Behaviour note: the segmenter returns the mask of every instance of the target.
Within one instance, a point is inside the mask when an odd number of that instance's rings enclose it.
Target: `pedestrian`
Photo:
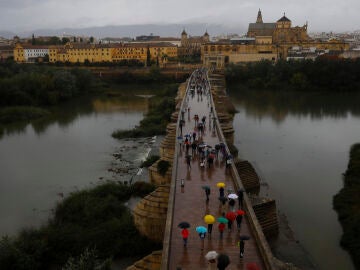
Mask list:
[[[181,120],[184,120],[184,116],[185,112],[183,108],[181,111]]]
[[[229,210],[232,211],[234,211],[235,200],[230,198],[228,203],[230,208]]]
[[[238,197],[239,209],[243,209],[243,199],[244,193],[243,195],[244,190],[243,189],[239,189],[237,193]]]
[[[184,246],[185,247],[187,246],[187,242],[189,234],[189,232],[185,227],[181,232],[183,240]]]
[[[244,240],[240,240],[239,242],[240,252],[240,258],[243,258],[244,254],[244,250],[245,244]]]
[[[223,223],[219,223],[218,228],[220,235],[220,239],[224,238],[223,237],[223,233],[225,228],[225,224]]]
[[[197,135],[195,131],[192,133],[193,141],[197,140],[196,139],[196,137]]]
[[[211,191],[209,187],[207,187],[206,189],[205,187],[206,200],[208,203],[209,199],[209,196]]]
[[[190,107],[187,108],[188,114],[188,119],[190,119]]]
[[[192,155],[195,155],[196,153],[197,148],[197,144],[194,140],[191,145],[192,151]]]
[[[221,187],[219,189],[219,197],[224,197],[224,189],[225,188]]]
[[[191,170],[191,156],[190,155],[186,155],[186,162],[189,170],[190,168]]]
[[[209,238],[211,238],[212,228],[213,228],[213,224],[208,224],[208,232]]]
[[[204,248],[204,240],[206,236],[206,232],[201,232],[203,233],[199,233],[199,236],[201,240],[201,250],[205,249]]]
[[[229,219],[227,224],[228,226],[229,233],[232,229],[233,220]]]
[[[243,215],[238,214],[236,217],[237,228],[240,233],[242,219]]]
[[[183,122],[182,120],[179,121],[180,135],[182,136]]]

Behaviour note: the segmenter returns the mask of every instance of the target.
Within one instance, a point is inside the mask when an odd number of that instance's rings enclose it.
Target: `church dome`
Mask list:
[[[286,17],[284,12],[284,16],[277,21],[278,22],[291,22],[291,20]]]

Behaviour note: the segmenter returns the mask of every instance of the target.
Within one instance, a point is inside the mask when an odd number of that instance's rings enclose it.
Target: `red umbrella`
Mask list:
[[[254,262],[250,262],[252,263],[247,263],[246,266],[246,270],[261,270],[259,266]]]
[[[225,217],[229,220],[234,221],[236,219],[236,215],[235,212],[228,212]]]
[[[245,215],[245,211],[241,210],[237,210],[236,214],[237,212],[237,215]]]

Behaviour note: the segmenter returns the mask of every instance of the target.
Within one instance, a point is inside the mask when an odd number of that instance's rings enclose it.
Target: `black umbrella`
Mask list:
[[[246,235],[242,235],[241,237],[240,235],[240,240],[249,240],[250,238],[250,237]]]
[[[178,227],[184,229],[185,228],[189,228],[190,226],[191,225],[187,222],[180,222],[178,225]]]
[[[230,264],[230,260],[228,255],[224,254],[219,254],[217,258],[218,263],[217,264],[218,269],[224,269]]]

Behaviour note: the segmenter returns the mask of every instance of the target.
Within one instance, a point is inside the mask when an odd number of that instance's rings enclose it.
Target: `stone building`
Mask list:
[[[181,41],[179,49],[179,56],[193,56],[200,55],[201,51],[201,45],[202,45],[209,42],[210,41],[210,37],[207,31],[205,32],[203,36],[188,36],[188,35],[184,29],[181,34]]]
[[[302,26],[292,26],[291,20],[284,15],[277,22],[265,23],[263,21],[261,12],[259,9],[257,16],[256,22],[249,24],[247,36],[236,40],[229,40],[218,42],[209,42],[201,46],[201,54],[203,65],[214,68],[221,69],[228,63],[232,63],[251,62],[265,60],[276,61],[279,59],[287,59],[289,52],[295,47],[305,50],[325,51],[333,51],[340,53],[349,49],[349,44],[341,40],[331,40],[324,42],[311,39],[307,33],[307,23]]]

